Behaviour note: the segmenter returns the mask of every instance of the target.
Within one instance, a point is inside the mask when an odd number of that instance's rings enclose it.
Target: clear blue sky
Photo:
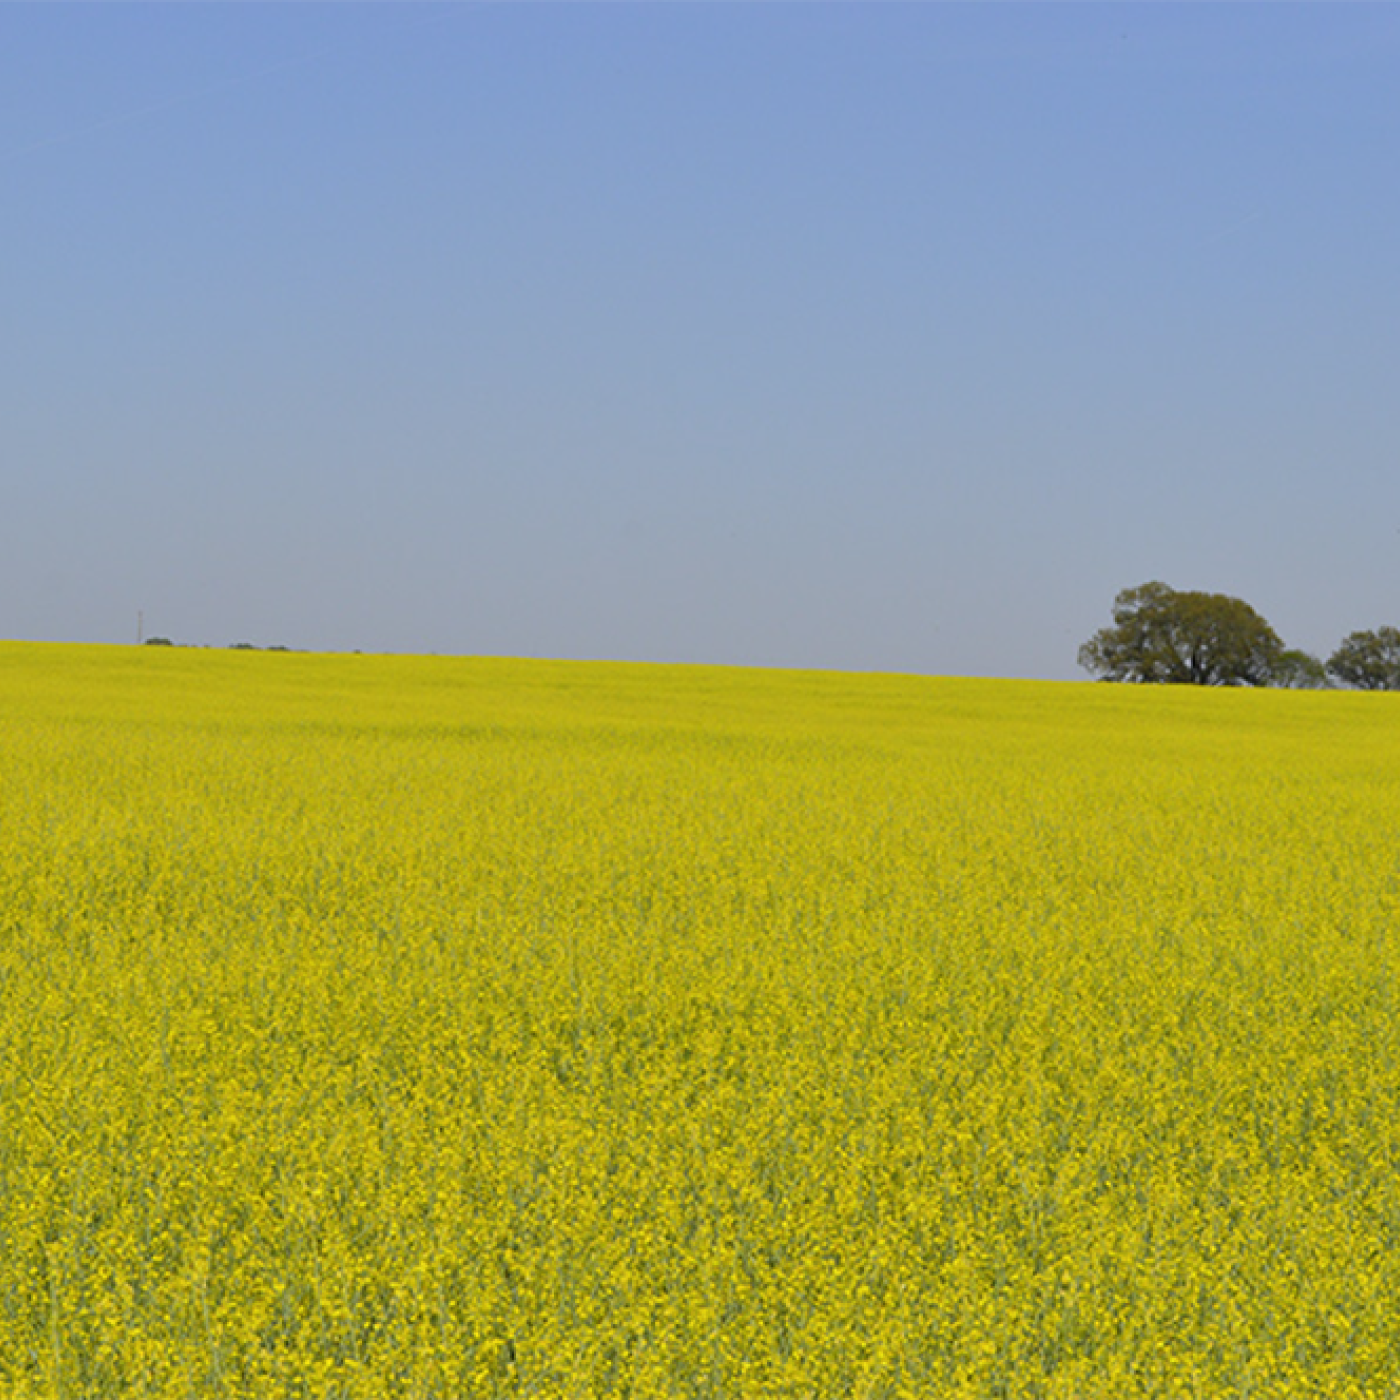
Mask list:
[[[1244,596],[1292,643],[1326,655],[1345,632],[1400,619],[1400,8],[1374,5],[28,5],[0,6],[0,637],[125,642],[146,631],[193,643],[611,658],[1073,678],[1077,644],[1107,620],[1115,591],[1149,579]]]

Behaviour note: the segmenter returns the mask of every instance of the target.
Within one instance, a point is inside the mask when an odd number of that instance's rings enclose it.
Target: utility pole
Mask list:
[[[137,644],[142,646],[144,638],[144,621],[143,612],[138,609],[138,627]]]

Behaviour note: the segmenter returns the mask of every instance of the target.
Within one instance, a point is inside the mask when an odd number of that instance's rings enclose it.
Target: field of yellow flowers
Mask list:
[[[0,644],[0,1395],[27,1397],[875,1397],[1394,1396],[1400,1393],[1400,697],[1335,693],[1230,692],[624,665],[41,646]]]

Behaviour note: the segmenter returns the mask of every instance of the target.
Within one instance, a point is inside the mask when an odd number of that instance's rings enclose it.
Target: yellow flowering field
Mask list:
[[[1221,1397],[1400,1395],[1400,696],[1213,691],[624,665],[1,644],[0,649],[0,1395],[24,1397]]]

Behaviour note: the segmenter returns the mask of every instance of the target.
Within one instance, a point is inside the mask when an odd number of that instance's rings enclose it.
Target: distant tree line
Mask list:
[[[260,647],[246,641],[231,643],[228,649],[237,650],[260,650],[274,652],[288,652],[290,649],[284,645],[275,645]],[[144,645],[168,647],[179,645],[168,638],[156,636],[145,639]]]
[[[1305,651],[1287,648],[1269,623],[1244,600],[1220,594],[1176,590],[1161,582],[1151,582],[1119,592],[1113,606],[1113,624],[1098,631],[1078,651],[1079,664],[1100,679],[1127,683],[1265,686],[1320,689],[1332,685],[1368,690],[1400,690],[1400,628],[1390,626],[1350,633],[1325,662]]]

